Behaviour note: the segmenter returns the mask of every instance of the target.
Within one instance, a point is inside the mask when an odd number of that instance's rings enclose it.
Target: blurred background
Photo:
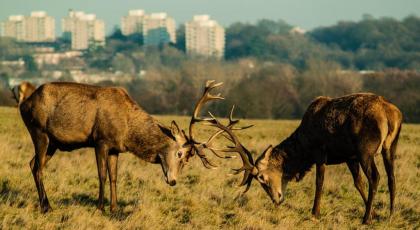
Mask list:
[[[99,1],[18,1],[0,0],[0,105],[14,106],[9,89],[25,80],[37,85],[52,81],[70,81],[108,86],[112,85],[125,87],[136,101],[151,114],[189,114],[205,80],[212,79],[225,82],[222,93],[228,100],[211,108],[218,115],[225,115],[230,104],[237,104],[237,116],[246,118],[299,119],[310,102],[317,96],[323,95],[335,97],[357,92],[372,92],[383,96],[395,104],[402,110],[406,122],[420,122],[420,2],[412,0],[399,1],[385,0],[358,1],[311,0],[224,1],[220,0],[206,1],[187,0],[167,1]]]

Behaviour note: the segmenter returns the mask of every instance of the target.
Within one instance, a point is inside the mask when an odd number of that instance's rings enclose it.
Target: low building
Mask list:
[[[42,53],[34,54],[33,56],[35,61],[40,68],[44,65],[57,65],[62,61],[66,59],[68,59],[77,58],[82,56],[82,52],[78,51],[69,51],[65,52],[58,52],[46,53]]]

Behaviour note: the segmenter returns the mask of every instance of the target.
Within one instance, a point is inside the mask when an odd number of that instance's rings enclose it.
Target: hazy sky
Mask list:
[[[180,24],[190,19],[195,14],[210,14],[212,18],[218,20],[221,24],[226,26],[234,22],[253,22],[262,18],[275,19],[283,19],[290,24],[299,26],[305,29],[311,29],[320,26],[332,25],[341,20],[360,20],[363,14],[370,14],[375,17],[389,16],[400,19],[412,14],[420,16],[420,0],[304,0],[141,0],[55,0],[0,0],[0,21],[4,21],[11,14],[23,14],[28,15],[30,11],[43,10],[56,19],[57,31],[61,31],[61,18],[67,14],[68,9],[82,10],[88,13],[96,13],[97,17],[105,21],[108,33],[115,25],[119,25],[121,16],[126,15],[129,9],[144,9],[147,13],[164,11],[170,14]]]

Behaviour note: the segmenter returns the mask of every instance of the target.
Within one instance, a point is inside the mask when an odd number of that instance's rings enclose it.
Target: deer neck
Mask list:
[[[132,152],[134,154],[138,157],[148,162],[155,163],[159,162],[158,154],[167,152],[173,140],[163,133],[159,127],[157,121],[148,114],[143,111],[141,111],[132,114],[130,121],[128,139],[126,146],[128,151]]]
[[[283,171],[287,178],[291,179],[295,178],[299,182],[306,174],[311,168],[314,164],[314,161],[311,156],[309,156],[308,152],[305,148],[305,144],[303,143],[297,130],[289,137],[281,143],[278,147],[281,151],[276,152],[283,152],[284,156]]]

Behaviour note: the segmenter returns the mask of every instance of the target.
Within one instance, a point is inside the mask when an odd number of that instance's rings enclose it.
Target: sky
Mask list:
[[[0,21],[6,20],[9,15],[20,14],[29,15],[31,11],[44,11],[56,19],[57,32],[61,34],[61,19],[67,15],[69,9],[80,10],[90,13],[95,13],[98,18],[105,21],[107,33],[111,32],[115,26],[119,25],[121,16],[128,14],[129,9],[144,9],[146,13],[161,12],[167,12],[179,25],[191,19],[194,14],[208,14],[222,25],[227,26],[234,22],[248,22],[252,23],[263,18],[275,20],[282,19],[292,25],[308,30],[321,26],[329,26],[343,20],[359,21],[364,14],[369,14],[376,18],[385,17],[390,17],[401,19],[409,15],[415,15],[420,16],[420,0],[303,0],[136,0],[37,0],[0,0]]]

